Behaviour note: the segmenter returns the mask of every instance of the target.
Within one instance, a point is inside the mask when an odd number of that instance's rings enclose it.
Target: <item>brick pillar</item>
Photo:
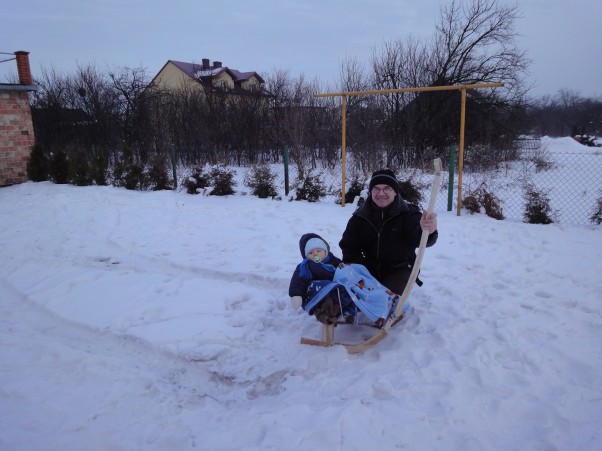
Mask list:
[[[16,51],[15,53],[16,57],[18,74],[19,78],[19,83],[23,85],[31,85],[33,82],[29,61],[29,52],[23,51]]]

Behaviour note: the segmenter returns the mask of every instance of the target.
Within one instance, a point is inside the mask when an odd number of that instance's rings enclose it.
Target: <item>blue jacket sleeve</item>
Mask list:
[[[303,280],[300,276],[300,265],[297,265],[291,279],[289,287],[289,297],[298,296],[302,296],[305,300],[305,296],[307,288],[309,281]]]

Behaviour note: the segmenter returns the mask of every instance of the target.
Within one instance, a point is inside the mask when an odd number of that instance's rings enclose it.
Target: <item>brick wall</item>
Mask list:
[[[34,134],[28,95],[27,91],[6,89],[8,90],[0,90],[0,187],[25,182],[27,178],[26,166],[34,141]]]

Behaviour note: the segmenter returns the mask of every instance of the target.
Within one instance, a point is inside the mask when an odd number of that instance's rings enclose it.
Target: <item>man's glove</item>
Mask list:
[[[337,322],[340,315],[339,305],[333,302],[330,297],[326,297],[314,310],[314,314],[317,320],[326,325],[333,324]]]
[[[299,310],[300,307],[301,309],[302,303],[302,297],[300,296],[294,296],[290,298],[292,307],[295,311]]]

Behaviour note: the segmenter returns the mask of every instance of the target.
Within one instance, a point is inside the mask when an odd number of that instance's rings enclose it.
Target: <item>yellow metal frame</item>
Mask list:
[[[465,115],[466,103],[466,92],[470,89],[477,89],[503,87],[504,83],[487,83],[483,84],[456,85],[393,89],[356,91],[332,93],[324,93],[316,94],[316,97],[341,97],[342,103],[342,143],[341,147],[342,155],[342,206],[345,206],[345,189],[346,167],[346,119],[347,97],[350,96],[380,94],[414,92],[442,91],[457,90],[461,90],[461,105],[460,128],[459,150],[458,173],[458,192],[457,215],[461,216],[462,198],[462,179],[464,148]]]

